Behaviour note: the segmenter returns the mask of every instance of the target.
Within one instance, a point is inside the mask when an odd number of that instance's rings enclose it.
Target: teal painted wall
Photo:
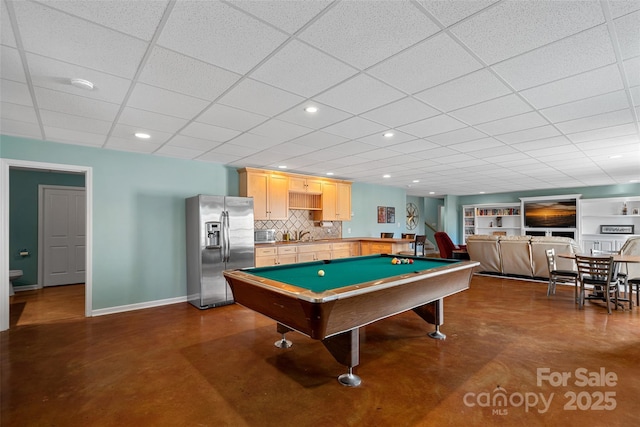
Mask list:
[[[216,164],[62,144],[5,136],[0,136],[0,153],[6,158],[93,167],[93,308],[98,309],[178,297],[186,295],[186,273],[184,225],[184,199],[196,194],[226,194],[231,185],[229,169]]]
[[[22,278],[13,283],[17,285],[31,285],[38,284],[37,272],[38,266],[38,197],[39,185],[55,185],[79,187],[84,187],[84,175],[17,170],[11,169],[9,176],[10,199],[9,224],[10,228],[9,245],[9,261],[10,269],[18,269],[23,271]],[[25,249],[31,254],[25,258],[18,253]]]
[[[399,238],[402,233],[406,232],[406,218],[405,211],[407,199],[405,191],[397,188],[359,183],[353,183],[352,188],[352,209],[353,215],[351,221],[343,222],[342,231],[344,237],[379,237],[381,232],[393,232],[395,237]],[[395,207],[395,223],[377,223],[377,206]],[[351,228],[351,234],[347,233],[349,228]]]

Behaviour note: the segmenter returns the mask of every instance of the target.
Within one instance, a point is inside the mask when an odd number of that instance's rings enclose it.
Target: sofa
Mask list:
[[[487,273],[512,276],[548,279],[549,275],[545,250],[554,248],[556,254],[565,253],[580,253],[581,249],[573,239],[564,237],[514,236],[480,235],[468,236],[467,243],[467,250],[471,260],[480,262],[479,266],[474,271],[478,273]],[[556,257],[557,268],[564,270],[576,270],[574,260]]]

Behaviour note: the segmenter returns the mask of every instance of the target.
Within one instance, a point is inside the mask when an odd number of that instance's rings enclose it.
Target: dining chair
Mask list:
[[[419,256],[423,257],[426,255],[425,250],[426,239],[426,235],[416,235],[412,243],[413,247],[413,251],[402,251],[397,254],[401,255],[408,255]]]
[[[640,307],[640,263],[626,263],[624,266],[624,271],[627,275],[627,284],[629,288],[630,300],[632,300],[634,290],[636,295],[635,301],[637,307]],[[627,239],[621,248],[620,254],[625,255],[640,255],[640,237],[634,236]]]
[[[394,234],[393,232],[389,233],[390,232],[381,232],[381,238],[393,238]]]
[[[624,291],[624,297],[627,298],[627,292],[629,291],[628,286],[629,288],[628,281],[628,277],[626,271],[622,271],[621,266],[617,264],[616,269],[617,273],[617,277]],[[591,249],[591,254],[594,256],[606,256],[620,254],[622,251],[607,250],[603,250]]]
[[[578,279],[580,283],[579,305],[582,309],[585,300],[601,300],[605,302],[607,306],[608,313],[611,314],[611,303],[613,300],[616,310],[618,309],[619,289],[619,284],[616,275],[616,265],[613,260],[613,256],[603,257],[576,255],[575,259],[578,271]],[[585,285],[591,285],[593,288],[591,295],[585,295]]]
[[[548,296],[555,294],[557,281],[559,280],[564,281],[568,281],[574,284],[574,298],[576,303],[578,303],[578,272],[571,270],[561,270],[557,268],[556,263],[555,249],[552,248],[545,251],[549,273],[549,281],[547,295]]]

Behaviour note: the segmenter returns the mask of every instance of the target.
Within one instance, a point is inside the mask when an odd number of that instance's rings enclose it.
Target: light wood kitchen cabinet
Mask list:
[[[351,221],[351,183],[327,181],[322,183],[322,210],[314,213],[314,220],[331,221]]]
[[[331,244],[328,243],[324,244],[307,244],[298,246],[298,262],[307,262],[321,260],[327,260],[332,259],[332,251]]]
[[[247,168],[239,171],[240,179],[240,196],[247,197],[253,197],[254,201],[254,220],[288,220],[288,203],[289,199],[288,190],[288,178],[286,175],[273,173],[269,171],[252,170]]]
[[[255,267],[271,266],[285,264],[297,263],[297,246],[292,246],[278,247],[272,246],[263,248],[257,247],[255,250]]]
[[[322,194],[322,180],[318,179],[303,177],[293,176],[289,175],[289,191],[292,192],[307,193]]]
[[[346,258],[352,256],[357,256],[353,254],[353,248],[356,244],[358,248],[358,256],[359,254],[359,244],[351,242],[343,242],[339,243],[332,243],[332,259]]]
[[[407,239],[407,242],[386,242],[366,241],[362,241],[360,245],[361,251],[361,255],[382,254],[395,254],[404,251],[409,251],[412,241]]]

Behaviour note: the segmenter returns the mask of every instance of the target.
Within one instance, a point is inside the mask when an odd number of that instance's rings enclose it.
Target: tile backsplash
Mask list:
[[[314,221],[312,217],[312,211],[304,210],[289,210],[289,217],[286,221],[278,220],[259,220],[254,222],[255,229],[259,230],[264,229],[276,229],[276,239],[281,242],[283,233],[290,232],[288,233],[307,231],[313,239],[339,238],[342,237],[342,222],[338,221],[333,221],[331,227],[322,227],[319,222]]]

